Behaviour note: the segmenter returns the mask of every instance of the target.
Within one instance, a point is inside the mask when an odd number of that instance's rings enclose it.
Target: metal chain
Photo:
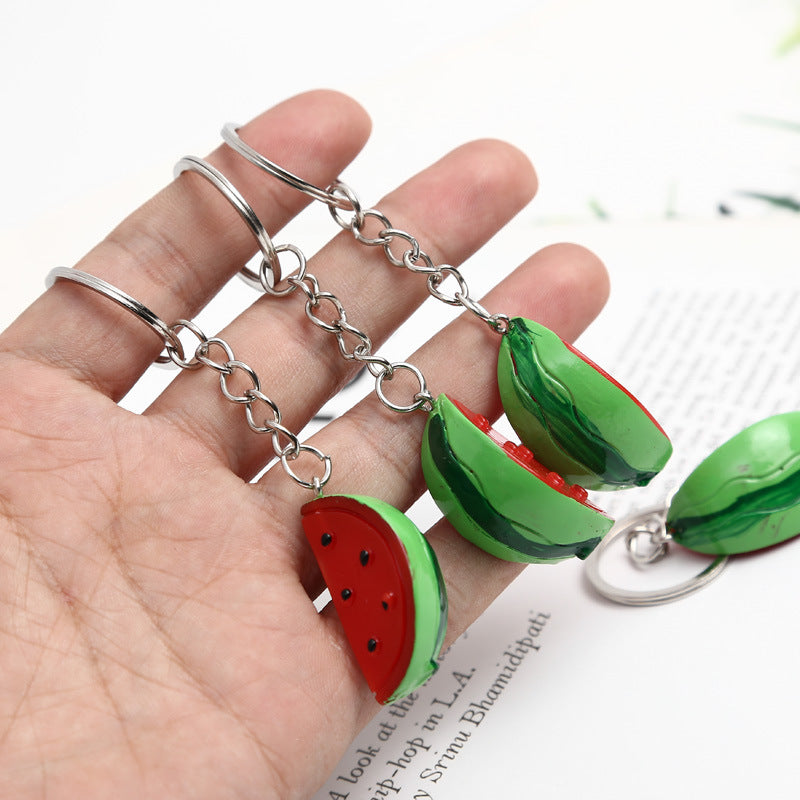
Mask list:
[[[261,154],[241,139],[236,123],[227,123],[222,130],[222,138],[232,149],[259,168],[293,188],[326,205],[333,219],[342,229],[350,231],[356,240],[364,245],[383,248],[386,258],[392,265],[426,275],[429,293],[447,305],[461,306],[475,315],[497,333],[504,335],[508,332],[510,320],[507,314],[492,314],[470,296],[468,285],[458,269],[450,265],[436,265],[431,257],[423,251],[418,240],[412,234],[393,227],[387,216],[377,209],[364,209],[356,191],[339,179],[323,189],[292,173]],[[442,285],[449,276],[454,280],[458,288],[450,296],[441,290]],[[364,231],[369,220],[377,220],[379,227],[376,235],[369,235]],[[391,246],[401,241],[403,249],[399,255]],[[265,290],[272,292],[272,282],[262,280]],[[277,262],[277,256],[267,261]]]
[[[461,272],[455,267],[444,264],[437,266],[429,255],[422,249],[418,240],[412,234],[393,227],[387,216],[377,209],[364,210],[358,196],[353,189],[338,179],[328,187],[324,195],[316,198],[327,204],[331,216],[342,229],[349,230],[357,241],[368,246],[381,246],[388,261],[394,266],[427,276],[427,287],[430,294],[443,303],[454,306],[461,306],[472,313],[502,336],[507,333],[510,319],[506,314],[492,314],[470,296],[469,287]],[[376,235],[367,235],[364,230],[369,219],[377,219],[381,227]],[[440,288],[447,278],[452,278],[458,287],[449,295]],[[399,256],[391,245],[402,241],[404,249]],[[342,210],[353,212],[348,220],[343,216]]]
[[[201,159],[186,157],[179,162],[176,173],[189,170],[197,172],[205,178],[232,203],[256,236],[263,256],[257,276],[248,270],[246,274],[249,284],[260,286],[267,295],[283,297],[300,290],[306,297],[305,312],[308,319],[322,330],[335,336],[340,354],[347,360],[363,363],[374,377],[376,395],[387,408],[402,413],[432,409],[434,400],[419,369],[404,362],[391,362],[372,353],[372,341],[366,333],[349,323],[343,305],[333,293],[321,290],[317,278],[307,271],[306,258],[300,249],[290,244],[275,246],[257,215],[227,178]],[[411,245],[400,264],[406,263],[410,270],[429,273],[429,286],[440,298],[439,285],[447,274],[456,274],[460,289],[468,296],[468,288],[453,267],[436,268],[428,256],[420,251],[413,237],[392,229],[388,219],[378,211],[362,211],[358,197],[345,184],[339,183],[328,191],[317,188],[262,157],[239,138],[235,126],[228,124],[223,130],[223,137],[244,156],[272,174],[316,199],[327,203],[338,225],[353,230],[365,244],[383,244],[388,256],[393,259],[389,247],[394,238],[406,238]],[[220,386],[224,396],[233,402],[245,404],[250,419],[251,404],[259,389],[255,373],[245,364],[236,360],[227,344],[217,339],[201,340],[193,359],[187,361],[181,349],[168,347],[169,355],[178,366],[193,368],[203,365],[220,372]],[[383,390],[384,382],[391,381],[398,369],[410,371],[420,383],[411,403],[399,404],[389,400]],[[243,394],[235,395],[228,390],[227,379],[237,370],[245,373],[254,385]],[[378,239],[371,240],[360,234],[369,218],[377,218],[385,230]],[[284,270],[279,257],[284,253],[291,253],[297,263],[294,273]],[[207,353],[212,346],[222,347],[226,357],[224,362],[214,362]],[[284,457],[276,444],[276,450],[286,465]],[[339,211],[352,214],[346,220]],[[200,338],[198,329],[191,327],[192,332]],[[178,323],[188,328],[191,323]]]
[[[281,413],[276,403],[261,391],[260,379],[254,369],[235,357],[232,347],[224,340],[218,337],[207,337],[197,325],[187,320],[179,320],[167,328],[168,335],[163,336],[167,355],[172,362],[182,369],[196,369],[204,366],[218,373],[221,393],[230,402],[243,405],[248,426],[256,433],[271,435],[273,449],[285,472],[295,483],[314,492],[319,495],[331,476],[332,470],[331,458],[314,446],[301,443],[296,435],[283,425]],[[292,468],[293,464],[303,453],[309,453],[317,458],[324,466],[323,474],[306,480],[298,476]],[[184,346],[177,335],[184,329],[189,331],[199,340],[192,358],[186,359]],[[239,394],[235,394],[229,385],[229,381],[236,372],[242,373],[251,385]],[[222,353],[217,361],[213,357],[219,349]],[[287,442],[282,444],[281,437]]]
[[[343,304],[335,294],[321,289],[318,279],[308,271],[305,257],[299,249],[292,245],[281,245],[274,248],[277,253],[290,251],[296,256],[299,265],[298,269],[283,280],[275,281],[275,276],[281,274],[267,258],[263,259],[260,268],[259,282],[266,293],[276,297],[285,297],[299,290],[305,297],[305,314],[309,321],[325,332],[335,336],[340,354],[344,359],[364,364],[375,379],[375,393],[384,406],[398,413],[408,413],[420,410],[428,412],[432,409],[434,398],[428,388],[423,374],[416,366],[403,362],[393,362],[372,352],[373,343],[369,335],[349,322]],[[387,397],[383,388],[384,383],[392,380],[397,370],[410,372],[416,379],[419,385],[409,404],[397,403]],[[221,365],[204,360],[205,353],[200,353],[198,360],[219,371]],[[231,353],[225,353],[232,368],[247,371],[246,366],[235,365]],[[235,402],[245,402],[244,397],[232,397],[227,393],[225,385],[221,383],[224,394]],[[354,221],[361,215],[356,202],[352,215]],[[209,340],[209,344],[220,344],[215,340]]]
[[[336,338],[340,353],[344,359],[364,364],[375,379],[375,393],[384,406],[398,413],[408,413],[420,410],[428,412],[433,408],[434,397],[428,389],[424,374],[415,366],[405,362],[393,362],[372,352],[372,342],[368,334],[348,322],[346,310],[341,302],[333,293],[321,290],[318,280],[313,274],[303,271],[302,277],[298,274],[286,278],[287,288],[273,294],[286,295],[298,289],[305,295],[305,314],[314,325]],[[410,371],[415,377],[419,385],[410,403],[404,404],[394,402],[387,397],[383,389],[384,382],[392,380],[397,370]],[[328,318],[323,314],[326,303],[329,311]]]

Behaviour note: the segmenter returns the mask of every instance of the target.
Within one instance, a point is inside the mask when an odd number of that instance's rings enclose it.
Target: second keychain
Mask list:
[[[321,289],[318,279],[308,271],[304,255],[294,246],[273,246],[270,237],[250,207],[224,176],[210,173],[208,165],[192,157],[180,161],[175,172],[190,169],[201,173],[235,205],[257,238],[263,257],[257,277],[261,289],[270,296],[284,298],[297,293],[304,301],[306,319],[336,339],[341,358],[366,366],[375,379],[375,392],[384,407],[398,413],[424,413],[428,416],[421,444],[421,466],[431,495],[451,524],[464,538],[500,559],[528,563],[558,561],[575,556],[586,559],[612,526],[614,521],[589,501],[586,489],[539,462],[529,447],[510,442],[492,428],[488,420],[444,393],[436,396],[429,391],[426,379],[417,366],[406,362],[392,362],[373,352],[371,337],[350,322],[342,302],[332,293]],[[407,403],[397,403],[386,396],[385,385],[399,373],[409,373],[418,385]],[[293,272],[284,279],[279,255],[289,251],[297,263]],[[513,322],[500,320],[497,324],[512,326]],[[553,365],[556,376],[564,368]],[[546,347],[543,356],[553,355]],[[327,318],[324,309],[332,309]]]

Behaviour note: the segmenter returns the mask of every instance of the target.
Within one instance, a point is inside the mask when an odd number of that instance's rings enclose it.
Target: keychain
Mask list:
[[[193,322],[182,319],[170,326],[135,299],[103,280],[76,269],[56,268],[47,276],[48,287],[58,280],[69,280],[101,294],[141,319],[159,336],[167,351],[157,359],[161,364],[170,362],[187,371],[207,367],[218,373],[221,393],[231,402],[243,405],[248,426],[256,433],[271,434],[274,451],[288,477],[303,488],[313,491],[318,497],[301,508],[303,527],[361,671],[379,703],[392,703],[425,683],[435,670],[446,630],[447,604],[444,584],[435,554],[420,531],[406,515],[377,498],[341,495],[323,496],[322,491],[332,474],[332,459],[312,445],[299,443],[298,437],[282,424],[279,406],[262,391],[257,372],[236,357],[229,343],[219,337],[207,337]],[[307,481],[296,474],[291,464],[303,453],[311,454],[323,464],[322,474]],[[188,359],[178,334],[186,329],[199,340],[194,355]],[[253,384],[240,394],[234,394],[228,382],[238,372]],[[212,350],[222,351],[219,362],[212,359]],[[261,419],[265,412],[272,416]]]
[[[800,410],[765,418],[748,427],[720,446],[695,468],[665,507],[637,514],[615,526],[587,563],[587,576],[598,592],[609,599],[628,605],[656,605],[684,597],[707,585],[721,573],[729,555],[753,552],[783,542],[800,534]],[[625,536],[626,546],[635,564],[645,566],[666,557],[671,541],[693,552],[717,556],[699,575],[668,589],[651,591],[633,591],[614,586],[601,576],[602,557],[614,541]]]
[[[340,180],[324,191],[276,165],[241,140],[234,124],[227,124],[221,133],[227,144],[259,168],[328,206],[333,219],[365,246],[381,246],[390,264],[426,275],[429,293],[444,303],[468,309],[502,337],[498,361],[498,385],[506,415],[523,442],[518,446],[490,428],[488,421],[442,394],[432,403],[422,443],[422,463],[426,484],[440,509],[460,534],[491,554],[507,560],[531,562],[560,560],[575,555],[585,559],[614,523],[588,501],[587,489],[617,489],[647,484],[671,456],[671,443],[659,425],[637,400],[607,374],[550,330],[533,321],[489,312],[470,297],[468,285],[456,267],[435,265],[413,236],[392,226],[386,215],[375,209],[364,210],[354,192]],[[443,292],[440,285],[451,276],[459,286],[452,298]],[[382,230],[373,238],[365,234],[365,226],[370,219],[378,220]],[[401,257],[391,249],[396,239],[408,245]],[[343,218],[341,211],[351,212],[350,220]]]
[[[510,442],[492,429],[487,419],[475,414],[443,394],[435,398],[428,389],[425,377],[415,365],[405,362],[393,363],[373,352],[370,336],[350,323],[342,303],[334,294],[321,290],[317,278],[307,271],[305,260],[296,248],[291,249],[300,266],[280,284],[282,271],[279,256],[288,246],[260,246],[270,238],[252,209],[224,176],[199,159],[187,156],[176,165],[175,174],[191,169],[205,176],[232,203],[257,237],[263,256],[257,280],[262,290],[273,297],[285,297],[298,290],[305,296],[305,315],[315,325],[336,338],[342,358],[365,365],[375,379],[375,393],[384,406],[398,413],[424,412],[429,415],[423,437],[421,458],[424,475],[432,496],[459,533],[482,549],[504,560],[523,562],[552,562],[575,556],[587,558],[614,522],[588,501],[587,491],[581,486],[568,484],[561,476],[541,465],[527,448]],[[391,380],[398,371],[409,371],[420,385],[409,404],[393,403],[385,394],[384,383]],[[329,323],[319,315],[324,300],[337,314]],[[255,284],[252,271],[246,277]]]
[[[388,218],[377,209],[364,210],[354,190],[338,179],[326,190],[310,184],[261,155],[240,138],[236,125],[229,123],[222,130],[223,141],[254,165],[327,206],[338,226],[351,232],[357,241],[368,246],[381,246],[390,264],[426,276],[429,294],[449,305],[465,307],[502,337],[498,360],[498,386],[506,416],[524,445],[535,453],[538,460],[570,482],[593,490],[609,490],[646,485],[665,465],[673,450],[667,435],[640,402],[603,370],[547,328],[531,320],[490,313],[471,297],[468,286],[459,269],[448,265],[435,265],[413,235],[393,227]],[[376,219],[381,230],[373,237],[365,235],[367,221]],[[442,283],[451,277],[459,288],[450,296],[442,291]],[[404,242],[405,250],[400,257],[391,248],[395,241]],[[349,220],[343,217],[342,210],[352,214]]]

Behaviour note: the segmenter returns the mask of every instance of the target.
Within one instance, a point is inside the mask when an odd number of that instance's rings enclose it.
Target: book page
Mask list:
[[[800,764],[797,755],[800,696],[795,687],[800,663],[794,593],[800,563],[800,542],[792,541],[768,551],[735,558],[717,582],[690,598],[657,608],[628,608],[599,598],[585,581],[581,561],[531,566],[442,657],[440,667],[429,683],[396,705],[382,709],[332,772],[314,800],[393,798],[397,800],[532,797],[652,798],[685,797],[796,797],[800,787]],[[592,497],[616,517],[664,501],[703,457],[745,426],[768,415],[796,408],[800,389],[800,290],[782,284],[776,272],[762,281],[687,281],[685,272],[654,284],[647,293],[623,299],[624,314],[578,343],[592,357],[602,349],[602,365],[644,400],[672,438],[675,454],[667,469],[647,488]],[[685,553],[637,578],[650,588],[698,573],[709,559]],[[728,263],[732,275],[744,275],[745,264]]]

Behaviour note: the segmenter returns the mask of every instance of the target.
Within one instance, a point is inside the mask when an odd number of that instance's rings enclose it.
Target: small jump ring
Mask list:
[[[727,562],[727,556],[719,556],[701,572],[688,580],[670,587],[649,591],[639,591],[620,588],[606,581],[600,574],[600,568],[603,555],[616,540],[638,529],[643,529],[647,521],[659,514],[663,515],[663,509],[652,509],[636,514],[617,523],[600,543],[586,563],[586,576],[599,594],[617,603],[634,606],[654,606],[677,600],[692,594],[707,585],[721,574]]]
[[[270,265],[276,285],[280,280],[281,272],[277,250],[263,224],[253,209],[236,188],[223,174],[207,162],[194,156],[186,156],[178,161],[174,169],[175,178],[186,171],[192,171],[204,177],[230,202],[253,233],[266,263]],[[245,266],[240,271],[243,278],[254,287],[261,288],[262,284],[259,273]]]
[[[281,167],[261,154],[243,141],[239,135],[238,130],[240,126],[234,123],[226,123],[222,129],[221,134],[226,144],[253,164],[292,187],[329,206],[346,211],[353,211],[345,198],[338,197],[332,193],[316,186]]]
[[[510,325],[510,318],[508,315],[501,313],[496,313],[486,320],[487,324],[496,332],[501,335],[505,335],[508,333]]]
[[[375,391],[380,401],[389,409],[401,413],[408,413],[423,409],[430,403],[431,399],[424,376],[420,370],[412,364],[400,362],[390,364],[390,370],[383,370],[376,376]],[[419,383],[419,389],[415,394],[413,403],[406,405],[395,404],[387,398],[383,390],[383,380],[391,380],[398,369],[404,369],[410,371],[417,379]]]
[[[182,344],[166,323],[147,307],[126,293],[107,282],[88,273],[73,268],[57,267],[52,270],[46,278],[45,285],[49,288],[58,280],[68,280],[86,287],[104,296],[131,313],[144,322],[158,335],[164,345],[172,348],[181,360],[185,358]],[[166,355],[160,355],[155,359],[158,364],[172,364],[172,359]]]
[[[673,537],[667,532],[663,518],[659,518],[656,528],[647,525],[630,528],[626,533],[625,544],[631,558],[637,565],[646,566],[662,560],[669,553],[669,544]],[[641,539],[647,537],[649,549],[642,551],[640,544]]]
[[[349,204],[352,212],[352,219],[346,220],[340,215],[338,206],[329,206],[329,212],[336,223],[344,230],[356,231],[360,231],[365,222],[365,215],[360,202],[354,191],[344,182],[337,180],[329,188],[330,193],[335,197],[342,198]]]
[[[300,444],[296,451],[296,455],[292,455],[291,446],[291,442],[279,455],[284,470],[289,477],[299,485],[305,488],[313,490],[318,496],[330,478],[332,473],[332,462],[330,457],[312,445],[304,444]],[[315,476],[309,482],[301,478],[292,470],[289,462],[296,459],[303,452],[307,452],[313,455],[324,464],[324,472],[322,478]]]
[[[284,244],[276,247],[276,262],[279,266],[277,272],[277,280],[275,276],[275,271],[265,258],[262,263],[259,276],[259,287],[269,295],[279,297],[285,296],[295,291],[298,285],[305,289],[304,281],[307,275],[307,262],[304,254],[298,247],[292,244]],[[297,269],[289,274],[286,278],[287,285],[281,289],[276,288],[281,278],[282,271],[280,264],[279,255],[284,252],[290,252],[297,258],[298,265]]]

